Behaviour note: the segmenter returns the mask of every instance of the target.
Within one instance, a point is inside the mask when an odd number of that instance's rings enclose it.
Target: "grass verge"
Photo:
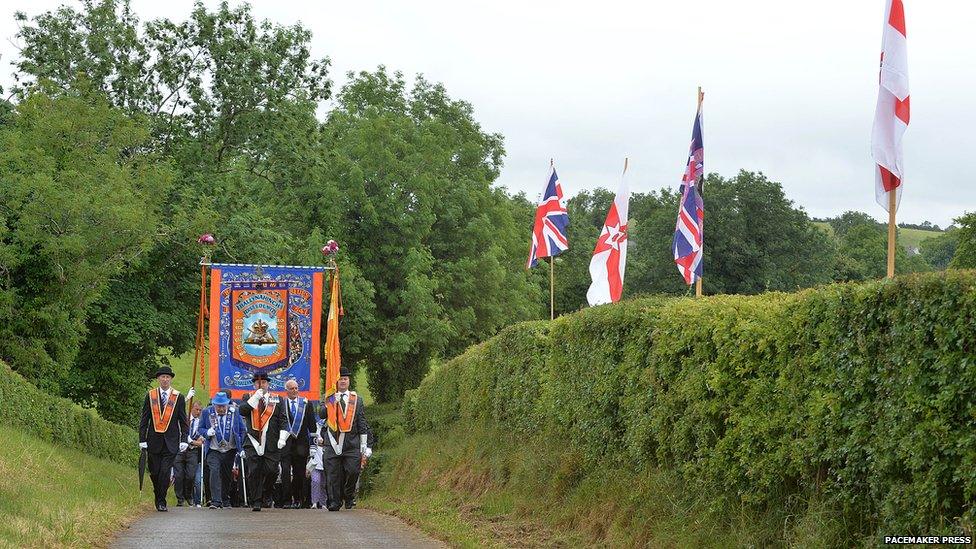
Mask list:
[[[458,547],[570,547],[593,546],[636,547],[827,547],[873,544],[871,540],[842,540],[843,520],[814,498],[797,498],[786,507],[770,509],[747,508],[735,503],[716,504],[715,498],[689,489],[674,472],[654,469],[641,470],[623,463],[588,466],[564,444],[513,438],[498,429],[467,426],[464,430],[431,432],[399,438],[394,448],[382,447],[384,461],[378,471],[374,470],[369,494],[363,500],[367,507],[399,517],[438,538]]]
[[[0,427],[0,439],[5,441],[0,449],[0,545],[26,547],[105,547],[110,540],[111,535],[151,508],[151,485],[141,499],[137,489],[135,469],[42,441],[10,427]]]

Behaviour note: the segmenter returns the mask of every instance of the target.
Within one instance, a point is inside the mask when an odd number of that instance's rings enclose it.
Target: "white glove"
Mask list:
[[[195,395],[195,390],[192,386],[188,391],[186,395],[186,400],[192,400]]]
[[[366,447],[363,452],[363,454],[367,459],[370,458],[373,452],[372,452],[371,448],[367,447]]]
[[[215,436],[216,432],[214,427],[211,427],[206,431],[207,437],[211,437]]]
[[[280,432],[279,439],[277,445],[278,449],[281,449],[285,446],[289,433],[287,430],[281,430]]]
[[[368,444],[368,435],[364,434],[363,434],[361,435],[360,436],[360,443],[361,451],[365,451],[366,448]]]
[[[324,440],[322,437],[318,437],[316,440],[317,445],[324,445]]]
[[[139,448],[142,449],[147,449],[148,447],[148,443],[146,442],[140,442],[139,444]]]
[[[316,448],[315,446],[311,446],[309,449],[309,453],[310,455],[314,455],[316,452]]]
[[[179,451],[182,452],[186,450],[188,446],[189,445],[185,442],[181,442],[179,445]]]
[[[246,457],[245,454],[245,450],[244,452],[243,450],[238,453],[238,457],[242,458],[242,459]]]
[[[248,404],[253,408],[257,408],[259,402],[263,395],[263,390],[259,389],[260,390],[256,390],[248,400]]]

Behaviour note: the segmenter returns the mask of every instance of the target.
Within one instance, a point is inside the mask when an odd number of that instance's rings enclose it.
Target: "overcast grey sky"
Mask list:
[[[504,134],[507,153],[499,184],[535,198],[544,186],[549,159],[553,156],[566,194],[599,187],[616,188],[625,155],[630,157],[630,187],[635,192],[677,186],[684,167],[695,108],[696,86],[704,87],[705,170],[731,177],[740,169],[760,171],[783,184],[787,196],[814,216],[831,216],[853,208],[886,220],[886,213],[875,203],[870,133],[876,95],[884,0],[822,0],[816,3],[784,0],[700,0],[693,2],[446,1],[442,0],[331,2],[262,0],[251,2],[256,16],[288,25],[300,21],[313,32],[313,54],[332,58],[334,82],[343,84],[346,71],[376,68],[377,64],[444,83],[451,95],[471,102],[484,129]],[[970,165],[976,151],[975,63],[972,26],[976,18],[976,3],[966,0],[905,0],[913,118],[905,137],[905,184],[898,220],[946,224],[966,210],[976,210],[976,178]],[[64,3],[50,0],[6,2],[0,10],[4,84],[9,84],[9,63],[15,56],[13,11],[35,15]],[[140,18],[185,19],[193,0],[131,1]]]

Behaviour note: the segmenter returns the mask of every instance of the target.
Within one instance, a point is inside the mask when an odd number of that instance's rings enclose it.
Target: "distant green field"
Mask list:
[[[923,240],[941,235],[943,231],[934,231],[917,229],[899,228],[898,231],[900,244],[906,248],[917,248]],[[814,225],[823,230],[830,236],[834,235],[833,228],[826,222],[813,222]]]

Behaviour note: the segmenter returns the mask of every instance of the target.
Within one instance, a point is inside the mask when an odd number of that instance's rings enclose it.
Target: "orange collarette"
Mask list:
[[[251,412],[251,417],[252,429],[259,432],[258,439],[259,441],[264,427],[273,415],[275,408],[275,404],[269,403],[266,406],[263,414],[261,414],[257,408],[253,408]]]
[[[338,400],[334,400],[328,407],[328,423],[331,430],[345,433],[350,431],[355,413],[357,401],[357,394],[350,392],[345,414],[343,414]]]
[[[159,393],[158,389],[150,389],[149,396],[154,426],[155,433],[164,433],[168,430],[176,405],[179,394],[175,389],[171,390],[163,411],[160,413],[159,398]]]

